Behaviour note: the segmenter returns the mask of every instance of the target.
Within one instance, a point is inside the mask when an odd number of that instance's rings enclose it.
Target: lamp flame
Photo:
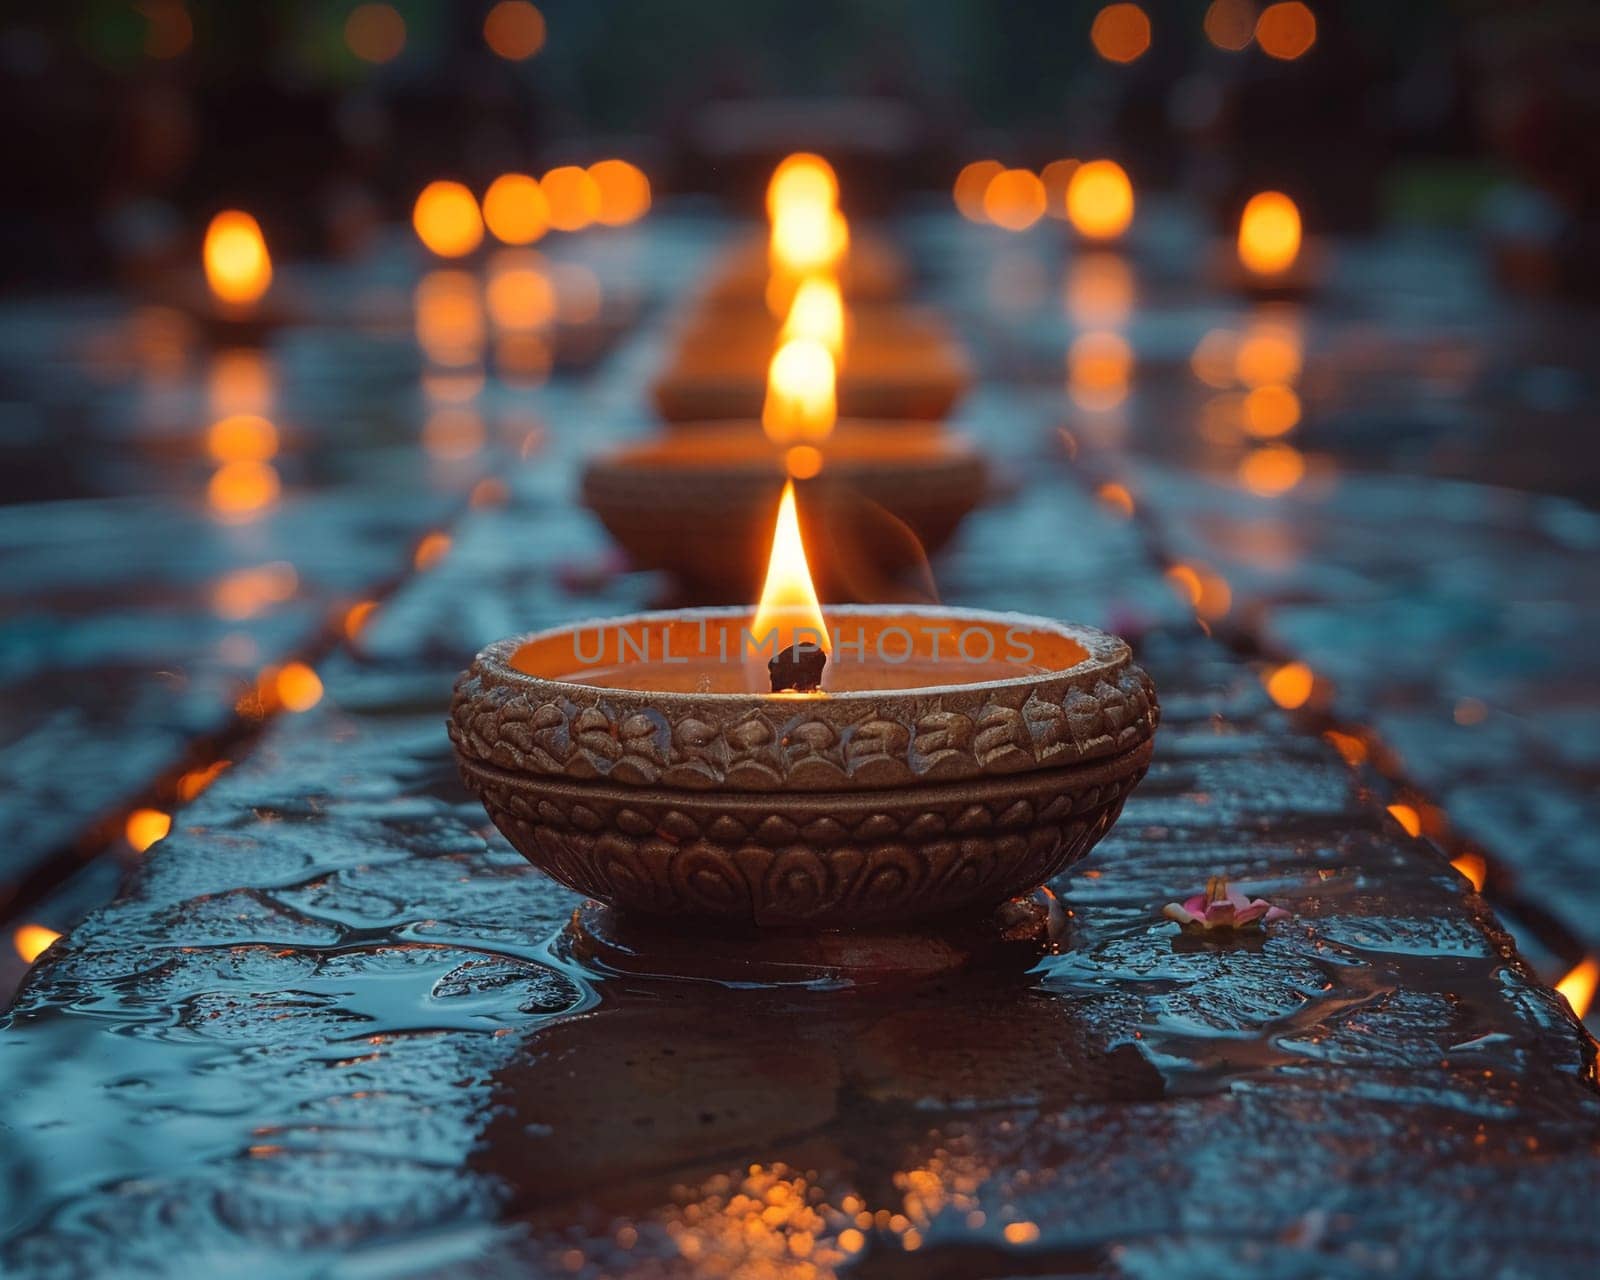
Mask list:
[[[822,440],[831,433],[836,419],[836,369],[833,357],[823,343],[811,338],[797,338],[783,343],[774,355],[769,368],[767,392],[762,413],[763,429],[773,442],[783,444],[804,440]]]
[[[1090,240],[1111,240],[1121,235],[1131,223],[1134,211],[1134,195],[1131,183],[1125,170],[1113,160],[1101,159],[1084,163],[1075,169],[1068,183],[1065,196],[1067,217],[1079,234]]]
[[[830,276],[812,276],[803,281],[795,294],[780,334],[780,340],[786,342],[796,339],[810,339],[826,347],[836,363],[842,357],[845,337],[846,319],[842,295],[836,280]]]
[[[62,936],[59,932],[42,925],[29,923],[21,926],[14,933],[14,946],[17,953],[24,963],[31,965],[49,946]]]
[[[827,627],[813,582],[799,528],[794,484],[792,480],[786,482],[776,519],[773,542],[760,601],[750,632],[765,657],[773,656],[797,642],[797,638],[816,643],[827,653],[831,653]],[[769,634],[775,634],[775,645],[762,643]]]
[[[272,265],[259,224],[251,214],[229,209],[216,215],[208,226],[202,252],[204,269],[209,286],[218,299],[227,304],[245,306],[260,300],[272,281]]]
[[[1302,234],[1300,214],[1292,199],[1278,191],[1266,191],[1253,196],[1246,205],[1242,214],[1238,236],[1238,250],[1241,262],[1247,270],[1258,275],[1277,275],[1289,269],[1298,255]]]
[[[802,153],[788,157],[776,170],[768,186],[767,205],[771,227],[770,250],[771,266],[776,275],[794,280],[831,269],[841,261],[849,248],[848,225],[837,207],[839,185],[831,167],[818,156]]]
[[[1555,990],[1565,997],[1579,1019],[1584,1018],[1593,1000],[1597,985],[1600,981],[1600,963],[1593,956],[1587,957],[1555,984]]]
[[[832,209],[837,203],[839,187],[835,172],[826,160],[812,153],[795,153],[785,158],[774,171],[767,188],[766,201],[769,220],[778,222],[782,210],[803,206],[819,206]]]

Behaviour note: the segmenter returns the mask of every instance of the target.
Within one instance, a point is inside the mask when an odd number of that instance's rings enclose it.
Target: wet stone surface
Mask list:
[[[1026,393],[984,392],[965,418],[1024,483],[974,516],[938,574],[951,603],[1024,608],[1133,632],[1165,706],[1154,767],[1106,841],[1053,886],[1069,914],[1062,945],[1033,968],[897,989],[754,989],[585,971],[554,941],[577,901],[512,853],[457,782],[442,727],[454,672],[490,636],[645,603],[657,584],[626,574],[574,595],[560,581],[605,550],[600,533],[569,506],[578,449],[564,445],[503,473],[509,501],[466,514],[444,559],[402,585],[354,645],[320,667],[327,693],[315,710],[271,721],[255,749],[178,814],[174,833],[142,859],[120,897],[79,924],[36,966],[1,1031],[0,1271],[17,1275],[499,1276],[1568,1275],[1594,1255],[1600,1133],[1592,1044],[1562,1001],[1531,975],[1483,902],[1429,844],[1406,837],[1335,751],[1271,704],[1253,668],[1197,628],[1136,524],[1117,518],[1058,446],[1056,412]],[[656,339],[643,332],[550,408],[552,437],[586,442],[629,431]],[[1294,913],[1264,938],[1221,944],[1183,938],[1159,911],[1220,872]]]

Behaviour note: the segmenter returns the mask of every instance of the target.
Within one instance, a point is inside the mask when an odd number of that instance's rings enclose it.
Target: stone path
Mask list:
[[[543,402],[548,447],[502,474],[507,502],[468,510],[440,561],[404,582],[350,647],[319,666],[326,695],[312,711],[270,721],[254,750],[195,800],[114,901],[74,928],[30,975],[1,1037],[1,1270],[29,1277],[105,1273],[373,1276],[484,1275],[1308,1275],[1569,1274],[1594,1255],[1600,1133],[1592,1044],[1560,999],[1536,980],[1471,888],[1428,843],[1408,838],[1332,747],[1271,704],[1254,669],[1195,625],[1139,525],[1094,494],[1097,477],[1061,449],[1059,402],[1017,383],[990,385],[963,417],[1012,471],[1013,491],[974,516],[938,575],[950,602],[1043,612],[1134,631],[1165,708],[1156,764],[1110,838],[1055,888],[1072,915],[1066,946],[1031,972],[908,992],[735,991],[701,983],[606,979],[568,963],[550,943],[575,901],[510,851],[456,783],[442,726],[452,675],[486,637],[645,603],[654,584],[623,574],[578,597],[561,584],[604,553],[603,535],[570,506],[581,451],[641,426],[636,396],[658,348],[652,326],[617,351],[599,380],[554,383]],[[1295,913],[1260,945],[1189,946],[1158,912],[1221,870]]]

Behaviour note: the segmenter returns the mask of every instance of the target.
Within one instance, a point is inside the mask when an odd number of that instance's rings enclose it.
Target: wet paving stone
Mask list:
[[[450,553],[400,586],[353,645],[320,667],[326,695],[312,711],[271,721],[254,749],[179,813],[173,834],[138,862],[121,895],[70,931],[35,968],[1,1029],[0,1270],[33,1278],[90,1274],[695,1276],[1304,1275],[1573,1274],[1593,1257],[1600,1154],[1594,1047],[1561,999],[1535,979],[1488,908],[1430,844],[1405,836],[1361,774],[1269,700],[1254,669],[1202,630],[1166,580],[1141,527],[1095,496],[1096,480],[1061,452],[1041,400],[980,395],[965,419],[1014,469],[1016,488],[975,515],[937,571],[949,602],[1037,611],[1128,631],[1163,695],[1164,718],[1152,771],[1105,842],[1053,885],[1068,918],[1062,946],[1034,966],[899,989],[738,988],[585,970],[556,939],[578,900],[517,858],[455,779],[443,723],[454,672],[492,636],[645,603],[660,585],[626,573],[583,595],[562,586],[564,566],[605,551],[600,532],[569,505],[581,448],[640,427],[632,399],[659,350],[646,332],[620,346],[600,379],[551,400],[551,450],[505,471],[506,503],[472,510],[451,529]],[[1219,872],[1292,912],[1264,937],[1223,943],[1185,938],[1159,912]]]

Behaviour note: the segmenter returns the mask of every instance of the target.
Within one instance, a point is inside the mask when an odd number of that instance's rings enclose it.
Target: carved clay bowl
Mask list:
[[[667,435],[620,447],[590,461],[582,479],[583,498],[637,566],[674,573],[691,596],[703,601],[749,600],[759,595],[773,516],[786,477],[782,449],[770,443],[755,422],[687,424]],[[984,495],[988,471],[982,455],[965,439],[931,424],[841,422],[822,447],[825,463],[818,476],[798,483],[798,502],[814,576],[824,594],[892,599],[892,584],[942,547]]]
[[[970,367],[964,350],[937,315],[926,310],[896,306],[870,306],[851,310],[849,342],[837,382],[838,413],[847,418],[942,421],[971,385]],[[685,328],[672,359],[651,390],[659,413],[669,424],[717,419],[759,419],[766,394],[768,368],[778,337],[778,324],[763,310],[748,307],[700,315]]]
[[[745,666],[719,663],[718,646],[751,622],[748,608],[638,615],[510,638],[486,647],[457,682],[449,730],[463,778],[512,845],[550,876],[630,917],[736,931],[902,930],[971,919],[1037,887],[1086,853],[1108,831],[1149,764],[1159,710],[1153,686],[1121,639],[1084,627],[1025,616],[936,608],[843,606],[827,609],[837,657],[829,672],[839,686],[820,696],[752,694]],[[948,651],[954,637],[976,655],[986,636],[1006,659],[969,663]],[[860,640],[870,661],[849,658],[841,641]],[[877,657],[884,646],[910,656],[896,665]],[[930,655],[931,631],[947,646],[943,660]],[[689,663],[662,662],[663,646]]]

